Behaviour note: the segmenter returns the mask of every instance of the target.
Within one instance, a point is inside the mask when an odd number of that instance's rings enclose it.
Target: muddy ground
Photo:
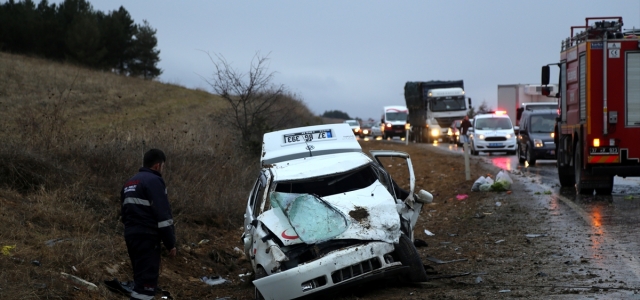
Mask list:
[[[417,189],[424,189],[434,194],[434,201],[423,208],[415,232],[415,237],[426,242],[428,246],[418,247],[420,254],[431,280],[423,284],[410,284],[392,280],[378,281],[345,291],[337,295],[337,299],[463,299],[510,298],[532,299],[606,295],[607,291],[593,286],[616,286],[623,284],[605,276],[602,269],[591,266],[589,259],[570,249],[589,247],[590,241],[587,237],[566,242],[565,233],[571,229],[569,224],[566,228],[549,225],[556,218],[572,217],[570,211],[560,211],[550,192],[532,187],[531,179],[512,173],[515,182],[509,192],[472,192],[470,189],[474,180],[480,176],[489,174],[494,177],[499,170],[485,164],[476,158],[471,158],[471,180],[465,180],[463,157],[427,145],[401,144],[379,141],[361,142],[365,151],[373,149],[393,149],[410,153],[415,172]],[[251,267],[239,251],[241,228],[236,230],[218,232],[207,242],[184,245],[175,259],[164,258],[160,285],[173,293],[175,299],[253,299],[253,287],[248,276],[240,276],[251,271]],[[209,287],[198,278],[206,275],[220,275],[230,282]],[[430,261],[429,256],[444,261],[461,260],[441,265]],[[526,234],[547,234],[547,236],[527,237]],[[459,201],[457,195],[468,195],[466,199]],[[128,266],[123,262],[122,272],[126,273]],[[393,174],[397,168],[386,166]],[[425,229],[435,235],[427,237]],[[459,277],[445,278],[453,275],[464,275]]]

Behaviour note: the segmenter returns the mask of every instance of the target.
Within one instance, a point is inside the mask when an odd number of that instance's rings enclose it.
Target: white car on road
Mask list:
[[[291,299],[328,292],[357,283],[389,276],[399,277],[406,281],[423,281],[427,278],[420,257],[413,244],[413,231],[423,203],[431,202],[433,196],[422,190],[418,194],[413,193],[415,179],[409,155],[402,152],[380,150],[372,152],[372,158],[363,152],[348,124],[326,124],[272,132],[264,135],[261,162],[262,169],[249,196],[245,215],[243,236],[244,253],[253,266],[255,277],[256,299]],[[381,160],[387,164],[387,159],[393,160],[393,164],[405,167],[410,178],[409,190],[401,190],[382,165]]]
[[[470,149],[472,155],[477,155],[481,152],[506,152],[510,155],[516,155],[516,137],[513,125],[508,115],[503,111],[495,111],[497,112],[476,115],[473,120],[472,127],[469,129]]]

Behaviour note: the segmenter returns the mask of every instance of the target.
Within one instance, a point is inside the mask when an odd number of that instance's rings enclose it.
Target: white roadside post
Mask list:
[[[405,145],[408,145],[409,137],[409,131],[412,129],[408,128],[410,129],[406,129],[405,132]]]
[[[470,174],[469,155],[469,148],[468,137],[467,135],[464,139],[465,141],[463,145],[464,157],[465,168],[465,172],[466,180],[470,180]]]

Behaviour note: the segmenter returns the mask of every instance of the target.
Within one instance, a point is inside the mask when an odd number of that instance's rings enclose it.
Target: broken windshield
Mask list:
[[[270,202],[273,210],[280,218],[288,220],[299,238],[304,242],[308,244],[312,244],[328,240],[337,236],[346,231],[350,225],[348,219],[337,209],[317,196],[306,194],[288,193],[274,192],[270,194]]]

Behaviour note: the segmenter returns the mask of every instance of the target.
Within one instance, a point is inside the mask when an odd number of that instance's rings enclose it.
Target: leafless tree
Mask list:
[[[230,108],[220,115],[221,120],[238,131],[244,143],[252,147],[261,145],[262,135],[267,132],[286,127],[299,116],[296,112],[301,107],[306,109],[300,100],[296,100],[296,95],[289,92],[284,85],[277,85],[272,83],[274,72],[268,72],[268,56],[261,56],[258,52],[253,58],[248,72],[244,73],[236,69],[220,54],[211,55],[207,53],[215,68],[212,79],[203,79],[212,87],[214,92],[220,96],[230,104]]]

